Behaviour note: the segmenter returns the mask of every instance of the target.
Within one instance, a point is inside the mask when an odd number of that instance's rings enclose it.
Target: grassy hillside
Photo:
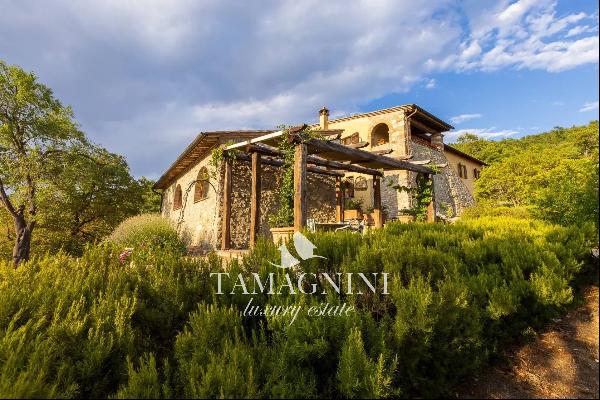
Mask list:
[[[556,128],[548,132],[516,139],[507,139],[499,141],[489,141],[470,134],[462,135],[455,147],[477,157],[488,163],[476,185],[476,198],[485,205],[526,206],[536,217],[566,225],[571,224],[598,223],[598,121],[592,121],[588,125],[569,128]]]

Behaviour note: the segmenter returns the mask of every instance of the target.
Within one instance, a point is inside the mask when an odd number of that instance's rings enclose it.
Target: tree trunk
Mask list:
[[[23,261],[29,260],[30,254],[30,247],[34,222],[26,223],[23,213],[19,213],[14,220],[16,237],[13,249],[13,263],[15,268]]]

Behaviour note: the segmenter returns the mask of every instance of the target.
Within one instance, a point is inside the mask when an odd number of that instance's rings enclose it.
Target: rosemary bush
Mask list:
[[[574,299],[572,284],[585,266],[594,237],[593,228],[566,228],[530,219],[502,216],[474,217],[452,224],[388,224],[385,228],[363,236],[347,232],[307,234],[324,258],[302,264],[302,271],[390,272],[389,295],[326,294],[304,295],[256,295],[255,304],[288,305],[353,304],[357,311],[347,316],[312,318],[301,314],[293,324],[276,317],[248,317],[241,314],[248,297],[230,293],[233,282],[223,283],[223,295],[217,295],[212,271],[223,271],[219,258],[188,259],[172,248],[161,246],[135,249],[123,260],[121,244],[106,243],[88,247],[80,259],[61,254],[35,258],[15,271],[9,263],[0,264],[0,397],[280,397],[430,397],[448,394],[458,380],[475,372],[518,335],[541,326],[545,321],[563,312]],[[279,254],[273,244],[262,240],[248,257],[227,267],[232,276],[243,271],[251,288],[251,271],[264,278],[269,272],[282,273],[268,263]]]

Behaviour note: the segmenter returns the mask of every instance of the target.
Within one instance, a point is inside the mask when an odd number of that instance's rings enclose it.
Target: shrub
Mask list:
[[[158,374],[155,358],[153,354],[145,354],[139,361],[140,366],[136,369],[130,359],[127,360],[128,378],[128,383],[126,387],[122,387],[117,393],[115,398],[120,399],[154,399],[163,398],[162,388]],[[165,396],[166,399],[171,396]]]
[[[167,249],[182,252],[185,250],[185,246],[179,237],[176,230],[169,221],[157,214],[142,214],[126,219],[108,236],[107,240],[113,243],[118,244],[124,247],[147,249],[152,248]]]
[[[488,202],[481,201],[476,205],[468,208],[460,215],[464,219],[486,217],[493,217],[502,216],[518,218],[529,219],[531,213],[529,207],[521,206],[499,205]]]
[[[87,247],[80,259],[61,254],[32,259],[15,270],[9,262],[0,263],[0,397],[106,397],[124,385],[128,369],[133,380],[148,381],[154,365],[147,359],[134,374],[127,359],[136,360],[151,351],[161,360],[171,354],[176,335],[183,327],[189,314],[201,300],[209,300],[211,296],[208,274],[209,265],[185,259],[169,251],[156,250],[146,253],[133,253],[127,263],[123,264],[119,261],[120,248],[108,244]],[[141,386],[132,381],[129,389]]]
[[[140,244],[125,259],[119,258],[126,239],[86,248],[80,259],[61,254],[35,258],[15,270],[8,262],[0,263],[0,396],[5,397],[310,397],[438,397],[449,393],[456,382],[481,368],[495,354],[516,337],[564,311],[573,300],[572,282],[581,272],[595,238],[593,227],[566,228],[530,219],[501,215],[493,217],[472,216],[452,224],[389,224],[383,229],[359,236],[348,232],[306,234],[317,247],[314,252],[327,258],[303,262],[300,270],[288,270],[293,282],[299,272],[389,272],[388,295],[322,293],[323,282],[317,281],[316,295],[256,295],[254,304],[265,306],[311,306],[351,304],[356,312],[337,317],[311,317],[301,313],[292,325],[288,319],[275,316],[250,317],[243,314],[249,296],[229,293],[236,282],[224,281],[221,295],[216,295],[210,272],[222,269],[220,258],[192,260],[164,245],[151,245],[140,251]],[[251,288],[250,271],[264,279],[268,273],[284,274],[268,262],[278,262],[274,244],[262,240],[245,259],[225,265],[232,277],[243,271]],[[115,238],[129,238],[121,231]]]

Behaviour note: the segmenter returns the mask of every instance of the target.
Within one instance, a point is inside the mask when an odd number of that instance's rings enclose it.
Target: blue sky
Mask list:
[[[83,130],[96,142],[127,157],[134,174],[157,178],[199,131],[242,128],[272,128],[282,123],[315,122],[318,109],[325,105],[337,116],[414,102],[454,125],[457,129],[446,136],[449,142],[466,130],[493,139],[521,136],[598,119],[598,3],[591,0],[502,0],[498,1],[458,0],[280,1],[237,2],[209,0],[134,1],[2,0],[0,4],[0,59],[35,72],[64,103],[72,106]]]

